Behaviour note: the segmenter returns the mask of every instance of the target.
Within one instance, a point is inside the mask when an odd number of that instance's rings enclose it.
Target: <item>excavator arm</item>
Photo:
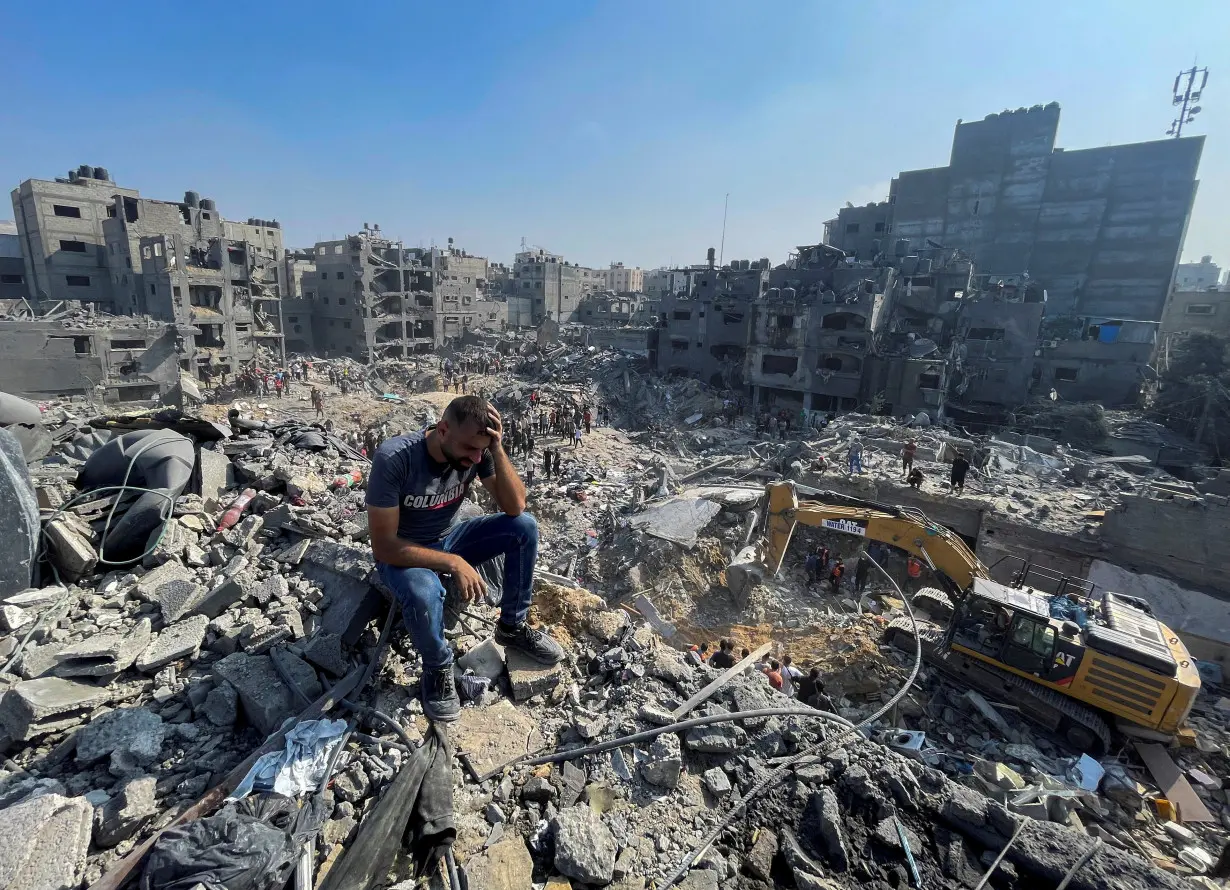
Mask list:
[[[920,513],[895,509],[831,504],[820,501],[799,501],[793,482],[769,484],[764,537],[760,544],[741,552],[727,569],[727,584],[737,597],[746,598],[747,590],[765,575],[777,575],[797,524],[823,528],[882,542],[904,550],[922,560],[950,581],[954,596],[968,589],[976,578],[990,578],[990,573],[960,537],[946,528],[928,520]]]

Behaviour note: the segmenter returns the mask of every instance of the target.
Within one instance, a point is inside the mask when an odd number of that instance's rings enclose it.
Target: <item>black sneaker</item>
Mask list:
[[[421,685],[422,704],[426,715],[431,721],[449,722],[457,720],[460,712],[460,702],[455,684],[452,664],[438,669],[424,669]]]
[[[545,665],[553,665],[563,660],[566,655],[560,645],[544,631],[530,627],[527,623],[523,623],[515,628],[507,630],[502,623],[497,623],[494,639],[497,644],[507,648],[512,648]]]

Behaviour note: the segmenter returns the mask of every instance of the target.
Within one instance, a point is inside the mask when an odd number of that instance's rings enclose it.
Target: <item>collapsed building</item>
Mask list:
[[[31,343],[40,335],[23,336],[22,319],[57,318],[66,304],[91,307],[93,327],[114,316],[140,317],[173,330],[180,341],[177,367],[202,381],[234,371],[258,357],[285,362],[281,302],[285,289],[284,248],[280,222],[253,218],[241,223],[223,218],[213,200],[189,190],[180,202],[143,199],[137,190],[119,187],[105,168],[84,165],[55,181],[28,179],[12,192],[17,241],[23,260],[23,309],[7,327],[9,336]],[[102,362],[104,368],[128,366],[133,358]],[[56,380],[76,373],[66,367],[53,369]],[[97,357],[105,354],[91,338],[89,347]],[[146,381],[128,385],[136,391],[150,384]],[[114,340],[133,341],[122,332]],[[147,352],[145,362],[162,351]]]
[[[233,426],[213,424],[233,403],[206,406],[206,416],[102,415],[83,436],[76,416],[54,404],[45,416],[56,447],[24,468],[26,497],[50,506],[20,550],[26,575],[1,578],[0,807],[9,829],[0,840],[0,868],[23,887],[175,887],[174,879],[213,880],[222,861],[235,880],[299,872],[301,884],[324,887],[447,883],[451,867],[485,890],[678,887],[693,890],[878,886],[1027,887],[1207,888],[1230,821],[1230,798],[1222,787],[1230,710],[1220,693],[1230,638],[1223,601],[1165,585],[1148,571],[1225,594],[1228,537],[1200,532],[1230,526],[1226,497],[1169,482],[1155,466],[1107,461],[1033,437],[1028,445],[984,438],[964,444],[988,455],[961,496],[900,482],[898,448],[917,436],[919,465],[932,477],[959,440],[940,429],[917,431],[855,413],[788,441],[765,441],[747,419],[725,420],[722,391],[692,379],[661,380],[628,355],[555,347],[539,354],[525,339],[522,368],[477,378],[508,418],[523,412],[530,388],[548,405],[601,404],[613,419],[567,455],[562,475],[528,484],[528,508],[541,527],[533,612],[569,652],[567,662],[544,668],[491,641],[492,598],[467,605],[450,634],[465,706],[447,730],[426,723],[416,693],[423,672],[377,585],[363,508],[366,463],[352,445],[357,415],[395,431],[430,424],[453,395],[429,390],[385,401],[388,381],[367,380],[335,411],[339,391],[317,367],[311,382],[326,391],[337,434],[307,427],[308,403],[233,404],[244,416]],[[853,564],[867,539],[847,529],[800,528],[780,570],[738,603],[724,578],[727,556],[757,525],[762,485],[788,474],[799,483],[914,509],[957,529],[989,567],[1000,553],[1055,555],[1055,568],[1149,601],[1210,674],[1189,717],[1189,746],[1124,745],[1094,757],[1023,718],[1010,696],[982,698],[881,640],[885,624],[903,620],[908,572],[900,553],[862,590],[847,582],[822,591],[808,581],[804,555],[822,543]],[[153,421],[184,458],[163,530],[129,566],[98,562],[118,501],[67,478],[115,440],[142,435]],[[424,799],[409,793],[427,770],[453,862],[416,861]],[[755,660],[788,654],[823,681],[823,700],[777,690]],[[800,270],[752,272],[729,275],[745,291],[771,282],[825,301],[832,280],[817,267],[814,293]],[[704,662],[690,647],[724,636],[752,652],[731,669]],[[855,435],[867,443],[867,476],[824,472]],[[437,734],[447,732],[451,754],[424,767]],[[287,797],[303,800],[292,830],[281,823]],[[831,251],[803,252],[801,266],[826,266]],[[475,487],[463,510],[482,510],[485,493]],[[53,546],[35,554],[40,522]],[[524,473],[538,456],[513,455]],[[872,279],[851,271],[846,287]]]

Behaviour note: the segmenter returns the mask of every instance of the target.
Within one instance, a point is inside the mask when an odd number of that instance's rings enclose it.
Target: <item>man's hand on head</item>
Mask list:
[[[486,432],[492,439],[491,449],[494,451],[502,446],[502,437],[503,433],[502,418],[495,406],[488,404],[488,410],[487,427]]]

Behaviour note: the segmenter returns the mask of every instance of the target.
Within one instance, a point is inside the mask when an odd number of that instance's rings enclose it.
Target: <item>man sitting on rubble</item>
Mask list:
[[[525,487],[501,445],[503,430],[500,413],[481,398],[470,396],[453,399],[435,428],[390,438],[376,452],[366,496],[372,546],[380,578],[392,589],[424,664],[422,695],[425,714],[432,720],[456,720],[461,710],[452,672],[453,654],[443,634],[445,590],[440,575],[449,574],[465,602],[481,601],[487,585],[474,567],[498,555],[504,555],[504,581],[500,616],[494,637],[497,644],[515,649],[547,666],[563,660],[564,650],[544,632],[527,625],[538,539],[537,523],[525,510]],[[501,512],[450,525],[475,478],[491,493]]]

